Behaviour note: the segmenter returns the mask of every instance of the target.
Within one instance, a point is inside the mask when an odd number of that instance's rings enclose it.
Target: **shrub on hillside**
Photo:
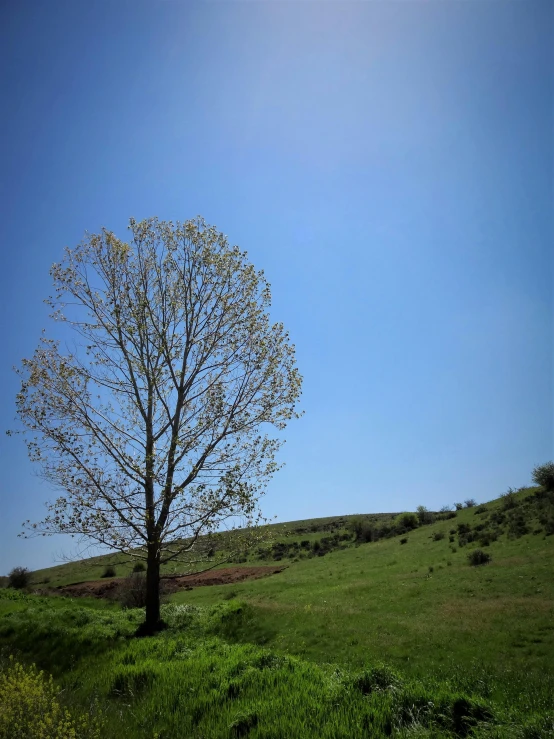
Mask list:
[[[467,508],[471,508],[475,506],[476,506],[476,500],[472,498],[464,501],[464,507]]]
[[[518,513],[516,510],[510,517],[508,525],[508,536],[511,538],[518,538],[530,532],[529,531],[528,523],[523,513]]]
[[[417,528],[419,522],[418,517],[415,513],[405,512],[398,515],[395,520],[395,526],[397,533],[401,533]]]
[[[478,543],[482,546],[489,546],[490,544],[498,539],[498,533],[490,530],[486,530],[479,534]]]
[[[359,543],[367,543],[373,541],[377,538],[374,527],[370,522],[359,519],[357,519],[352,522],[351,527],[355,541]]]
[[[538,485],[542,486],[546,490],[551,492],[554,491],[554,462],[549,462],[542,465],[538,465],[533,469],[532,476],[533,481]]]
[[[439,541],[445,538],[445,533],[442,531],[438,531],[433,534],[433,541]]]
[[[513,509],[517,506],[516,490],[510,487],[509,487],[507,491],[501,495],[502,501],[502,507],[505,511]]]
[[[468,554],[468,561],[471,566],[476,566],[485,564],[489,563],[492,559],[491,555],[485,552],[480,549],[475,549]]]
[[[107,565],[109,566],[106,566],[101,576],[103,578],[109,578],[114,577],[116,576],[116,572],[115,568],[111,565]]]
[[[141,572],[133,572],[121,581],[117,589],[116,596],[117,600],[124,609],[135,608],[142,608],[146,606],[146,576]]]
[[[449,510],[448,511],[440,512],[440,513],[436,515],[435,520],[449,520],[456,517],[458,512]]]
[[[21,589],[26,588],[30,581],[30,577],[31,573],[27,568],[23,567],[16,567],[11,570],[8,576],[8,587],[17,589]]]
[[[459,502],[458,502],[453,505],[455,505],[455,509],[458,511],[463,509],[463,504]]]
[[[408,538],[406,537],[404,537],[400,539],[400,544],[402,545],[407,543],[408,542]]]
[[[133,566],[133,573],[141,572],[145,572],[145,567],[144,563],[139,561]]]
[[[416,514],[420,525],[429,524],[433,522],[434,518],[433,513],[428,510],[425,506],[421,505],[416,508]]]

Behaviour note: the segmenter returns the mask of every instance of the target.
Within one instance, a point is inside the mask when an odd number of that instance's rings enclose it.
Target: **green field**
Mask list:
[[[24,664],[34,663],[51,673],[64,691],[59,699],[75,714],[93,714],[104,737],[267,737],[509,737],[527,739],[554,736],[554,503],[536,488],[458,512],[454,516],[364,544],[353,536],[353,520],[378,530],[391,524],[394,515],[317,519],[274,526],[272,540],[249,554],[247,564],[287,564],[285,571],[267,578],[178,592],[163,609],[169,629],[152,639],[137,639],[132,636],[143,615],[140,610],[122,610],[114,603],[20,594],[10,590],[0,591],[0,639],[4,663],[11,652]],[[48,587],[98,577],[104,566],[117,560],[109,555],[92,563],[62,566],[33,574],[35,584],[49,578]],[[489,564],[471,567],[467,555],[478,548],[492,556]],[[131,565],[117,561],[118,574],[124,574]]]

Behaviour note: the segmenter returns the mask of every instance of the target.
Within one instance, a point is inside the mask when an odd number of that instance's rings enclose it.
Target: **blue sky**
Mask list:
[[[49,266],[70,246],[103,225],[124,236],[129,216],[183,220],[200,214],[244,248],[273,285],[273,315],[290,329],[304,379],[303,418],[289,426],[281,459],[287,464],[271,484],[262,509],[282,520],[347,513],[439,507],[471,496],[481,502],[529,481],[533,465],[553,458],[553,323],[554,7],[549,0],[342,2],[234,2],[20,2],[10,0],[0,10],[0,60],[3,106],[1,149],[0,290],[3,349],[0,366],[0,429],[12,428],[18,384],[11,367],[33,351],[48,313],[41,300],[50,293]],[[52,491],[34,474],[21,439],[1,436],[0,573],[20,564],[34,568],[51,565],[60,553],[71,554],[72,542],[60,537],[27,541],[16,538],[23,519],[40,519]]]

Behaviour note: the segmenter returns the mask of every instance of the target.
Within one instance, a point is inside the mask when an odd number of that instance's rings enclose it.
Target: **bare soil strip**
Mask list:
[[[285,570],[284,566],[253,566],[249,567],[231,567],[184,575],[166,577],[162,578],[163,589],[167,593],[177,592],[179,590],[203,586],[231,584],[248,579],[253,579],[275,574]],[[111,597],[115,594],[120,584],[124,582],[125,578],[112,578],[76,583],[55,588],[57,592],[74,597]]]

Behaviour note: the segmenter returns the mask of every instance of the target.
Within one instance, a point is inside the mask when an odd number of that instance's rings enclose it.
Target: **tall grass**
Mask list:
[[[0,642],[4,649],[53,673],[73,709],[90,712],[90,706],[102,705],[103,737],[176,739],[183,737],[210,739],[247,736],[253,739],[311,738],[333,739],[365,737],[462,737],[530,739],[549,735],[553,725],[546,712],[524,715],[507,709],[494,701],[495,686],[482,679],[469,680],[407,679],[384,665],[373,664],[356,671],[342,669],[332,664],[318,665],[251,644],[228,643],[222,636],[229,636],[253,615],[246,604],[233,600],[210,607],[166,604],[163,615],[170,628],[153,639],[137,639],[131,636],[143,616],[142,610],[93,610],[74,602],[24,596],[18,600],[19,609],[6,612],[0,620]]]

